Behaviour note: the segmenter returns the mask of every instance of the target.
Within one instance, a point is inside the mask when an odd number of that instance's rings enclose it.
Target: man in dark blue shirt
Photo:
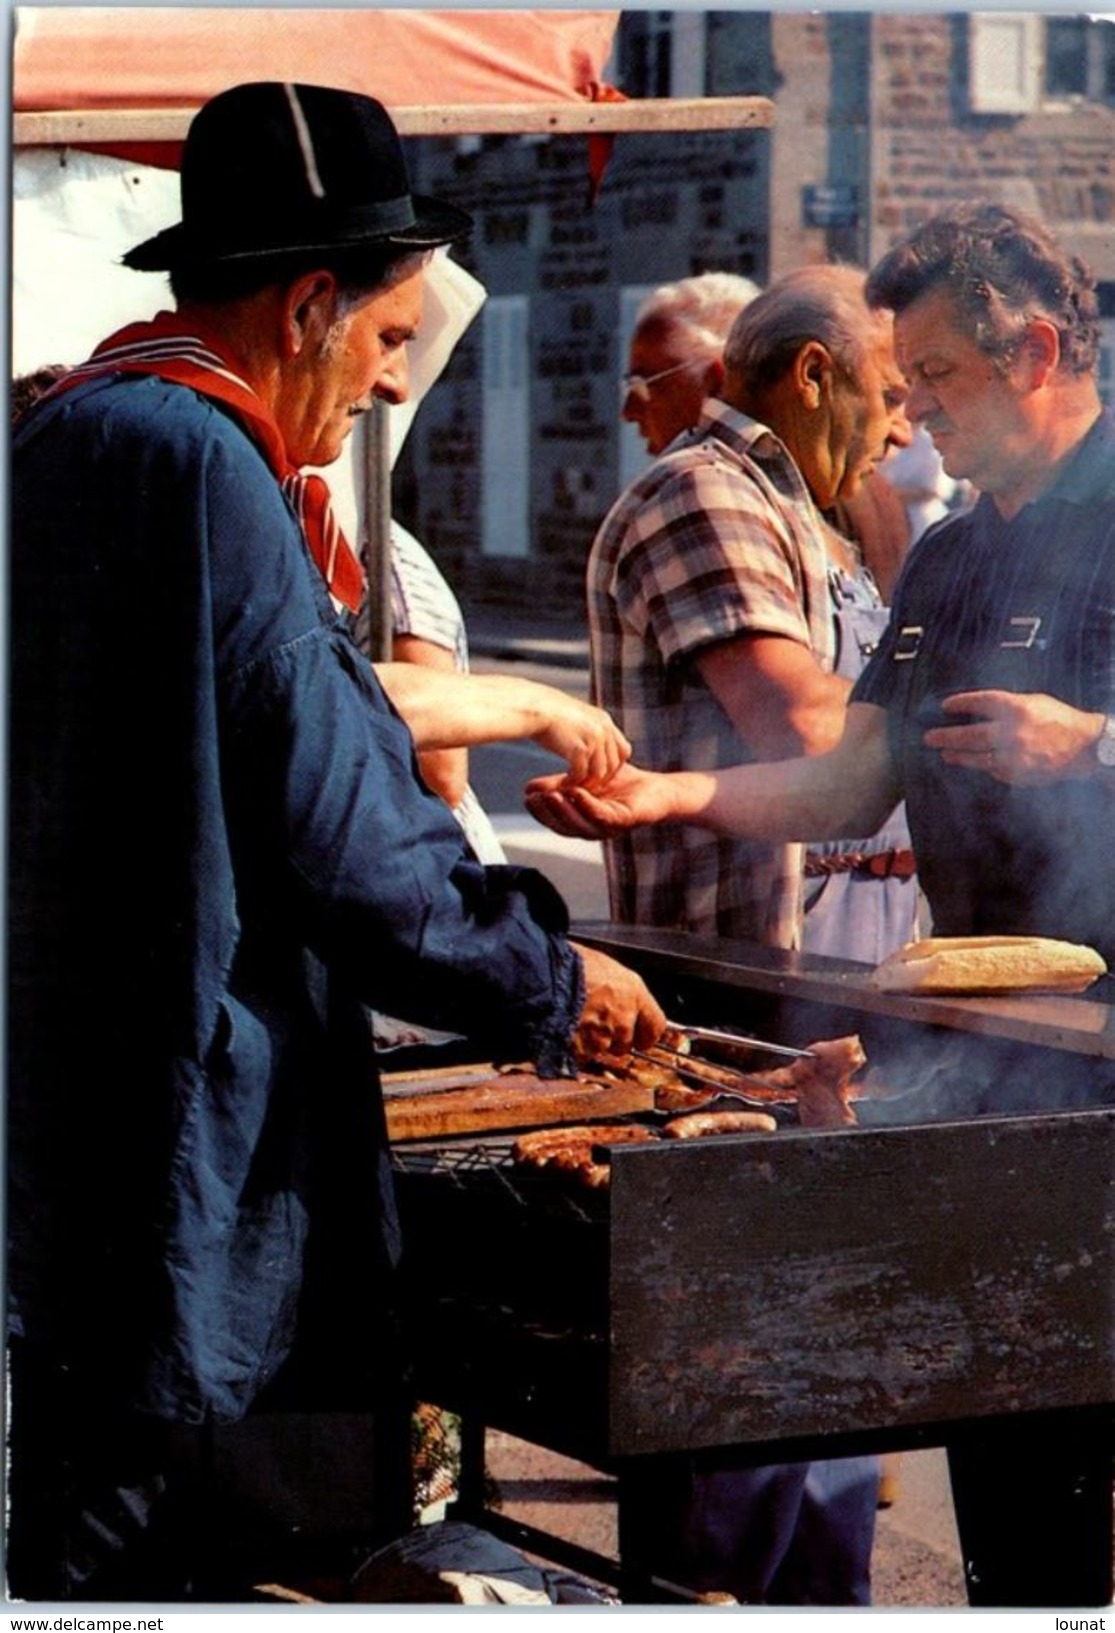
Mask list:
[[[896,347],[910,386],[906,412],[929,427],[950,475],[970,481],[981,495],[972,513],[938,523],[909,557],[886,637],[852,694],[843,741],[828,755],[765,767],[658,777],[625,767],[603,799],[538,783],[530,795],[536,814],[575,833],[599,835],[649,821],[682,820],[745,836],[815,838],[873,829],[901,796],[907,799],[919,868],[940,934],[1022,931],[1090,943],[1115,959],[1115,874],[1106,839],[1115,805],[1115,487],[1112,420],[1102,411],[1095,374],[1099,326],[1094,282],[1034,223],[990,206],[939,217],[880,263],[869,278],[869,298],[896,311]]]
[[[885,256],[869,275],[868,299],[895,312],[896,351],[909,386],[906,413],[929,428],[949,476],[971,483],[980,496],[972,513],[937,523],[913,549],[896,591],[889,631],[853,692],[842,742],[825,757],[704,773],[653,774],[625,766],[603,795],[536,783],[527,797],[535,814],[563,832],[598,839],[646,822],[683,821],[750,838],[823,839],[873,830],[904,797],[919,871],[938,934],[1036,933],[1093,946],[1115,966],[1115,431],[1101,404],[1096,377],[1099,326],[1095,280],[1037,221],[1002,206],[968,204],[940,214]],[[1109,1602],[1111,1590],[1111,1445],[1089,1429],[1078,1439],[1063,1423],[988,1431],[984,1446],[953,1454],[953,1484],[971,1603],[983,1605],[1077,1605]]]
[[[208,1485],[189,1508],[187,1471],[205,1468],[207,1435],[278,1391],[286,1406],[359,1412],[399,1394],[396,1281],[399,1245],[366,1005],[472,1037],[489,1058],[533,1059],[545,1075],[568,1072],[576,1032],[595,1049],[652,1042],[665,1020],[640,980],[611,961],[571,946],[563,903],[532,870],[479,867],[448,810],[417,777],[412,736],[336,620],[330,593],[351,604],[360,578],[318,483],[300,470],[335,460],[358,412],[406,394],[405,345],[420,323],[424,258],[468,226],[461,211],[411,194],[395,128],[374,100],[318,87],[241,86],[209,102],[191,126],[183,166],[183,222],[130,253],[133,267],[170,269],[178,310],[118,334],[22,420],[14,446],[12,702],[8,1262],[13,1390],[8,1578],[17,1597],[178,1598],[211,1591],[220,1565],[198,1555]],[[418,742],[468,741],[526,726],[531,714],[495,686],[402,675]],[[585,776],[613,770],[624,744],[587,712],[562,735]]]

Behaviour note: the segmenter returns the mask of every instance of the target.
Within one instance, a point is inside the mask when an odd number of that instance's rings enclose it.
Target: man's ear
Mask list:
[[[1059,366],[1061,358],[1061,345],[1059,332],[1053,323],[1043,318],[1034,318],[1027,324],[1023,344],[1018,357],[1028,370],[1031,389],[1037,389],[1044,385]]]
[[[793,361],[791,372],[795,390],[803,406],[810,411],[818,409],[825,399],[831,385],[833,366],[831,355],[821,341],[809,340],[802,346]]]
[[[337,283],[333,274],[325,270],[316,270],[302,275],[286,287],[282,304],[282,343],[284,356],[290,360],[301,354],[307,346],[320,342],[335,324],[337,305]]]

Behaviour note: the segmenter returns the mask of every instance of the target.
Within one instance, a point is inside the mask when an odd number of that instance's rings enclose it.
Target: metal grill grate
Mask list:
[[[453,1144],[411,1143],[392,1146],[392,1165],[398,1172],[418,1174],[441,1175],[454,1179],[479,1172],[499,1172],[513,1166],[512,1153],[513,1136],[497,1136],[483,1141]]]
[[[508,1134],[465,1143],[395,1145],[390,1157],[396,1174],[407,1179],[427,1179],[471,1196],[498,1196],[522,1209],[587,1224],[596,1222],[607,1215],[607,1192],[579,1190],[567,1176],[517,1165],[512,1158],[512,1149],[516,1136]]]

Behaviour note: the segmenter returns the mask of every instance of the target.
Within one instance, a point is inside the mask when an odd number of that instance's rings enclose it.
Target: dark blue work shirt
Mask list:
[[[940,700],[956,692],[989,688],[1021,693],[1046,693],[1084,711],[1115,713],[1115,425],[1104,415],[1046,491],[1008,522],[985,496],[969,513],[941,523],[914,546],[898,588],[888,630],[852,697],[888,710],[890,745],[901,779],[918,868],[938,934],[1039,933],[1091,945],[1115,964],[1115,790],[1109,777],[1065,779],[1044,786],[1010,786],[980,771],[949,766],[921,740],[929,726],[946,723]]]
[[[17,1329],[102,1378],[117,1397],[185,1422],[239,1415],[289,1351],[301,1312],[335,1348],[333,1399],[354,1403],[385,1345],[398,1244],[378,1087],[362,1005],[471,1035],[484,1053],[561,1070],[584,993],[580,962],[565,940],[566,909],[540,874],[471,862],[452,814],[419,782],[411,737],[334,617],[292,514],[256,449],[226,413],[186,389],[151,379],[99,379],[41,406],[23,423],[13,449],[10,827],[9,1276]]]

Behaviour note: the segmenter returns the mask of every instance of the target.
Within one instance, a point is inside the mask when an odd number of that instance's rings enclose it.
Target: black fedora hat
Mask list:
[[[198,111],[187,132],[181,170],[182,222],[135,246],[123,258],[128,267],[143,271],[376,247],[420,250],[446,244],[467,234],[472,218],[448,203],[412,194],[400,139],[387,110],[372,97],[328,87],[272,82],[239,85],[215,96]]]

